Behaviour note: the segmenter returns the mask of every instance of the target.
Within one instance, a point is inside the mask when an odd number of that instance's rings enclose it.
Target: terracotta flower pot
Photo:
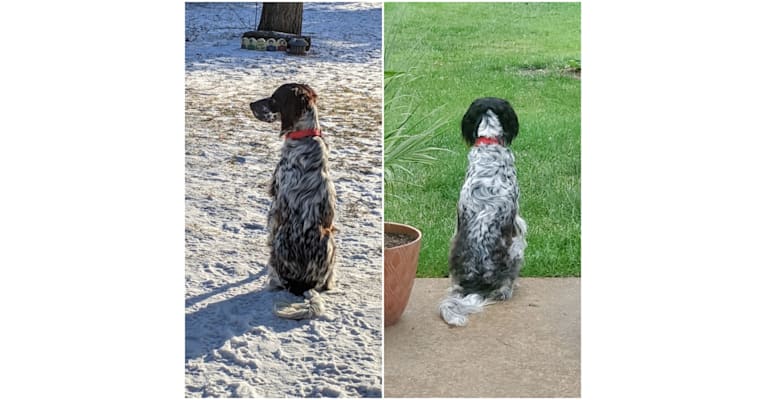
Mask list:
[[[413,237],[414,241],[394,247],[384,249],[385,268],[384,273],[384,286],[385,326],[393,325],[399,320],[408,302],[414,282],[418,263],[421,239],[421,232],[415,228],[404,224],[385,222],[383,232],[404,234]]]

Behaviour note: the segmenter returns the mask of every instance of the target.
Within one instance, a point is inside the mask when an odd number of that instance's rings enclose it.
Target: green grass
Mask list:
[[[456,206],[466,167],[468,149],[460,137],[460,121],[469,104],[478,97],[492,96],[508,99],[518,113],[521,129],[512,146],[516,158],[521,194],[521,211],[529,226],[526,263],[521,276],[580,276],[580,80],[572,71],[580,66],[580,4],[574,3],[385,3],[385,69],[388,75],[401,72],[410,78],[398,87],[386,86],[386,132],[407,118],[407,107],[396,104],[410,102],[417,106],[411,118],[414,122],[428,115],[430,110],[440,108],[439,117],[448,120],[424,145],[446,148],[453,152],[438,152],[439,162],[431,166],[412,165],[413,174],[396,177],[410,182],[386,182],[385,220],[414,225],[423,231],[418,277],[442,277],[448,275],[448,257],[450,241],[455,228]]]

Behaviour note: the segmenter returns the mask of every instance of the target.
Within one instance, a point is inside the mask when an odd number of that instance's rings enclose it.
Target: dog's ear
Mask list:
[[[306,111],[310,110],[316,103],[318,97],[316,93],[309,85],[303,84],[299,84],[293,89],[297,97],[300,98],[301,104],[302,109]]]
[[[281,115],[283,128],[290,127],[314,106],[317,96],[315,92],[308,85],[300,84],[287,84],[283,86],[284,90],[284,94],[281,101],[282,105]]]
[[[461,124],[461,131],[464,139],[471,147],[476,140],[478,128],[481,121],[481,115],[482,113],[478,105],[478,100],[475,100],[469,107],[463,117]]]
[[[502,99],[502,105],[494,112],[498,115],[504,134],[505,144],[507,145],[511,144],[512,140],[518,135],[519,127],[518,118],[513,108],[508,101]]]

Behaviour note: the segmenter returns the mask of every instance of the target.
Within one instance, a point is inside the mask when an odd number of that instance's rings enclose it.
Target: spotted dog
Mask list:
[[[447,324],[461,326],[467,325],[467,315],[481,311],[484,305],[510,299],[523,262],[527,227],[526,223],[519,214],[519,191],[513,154],[508,147],[517,135],[519,127],[516,114],[508,101],[497,98],[479,98],[472,103],[463,117],[461,126],[464,139],[471,147],[468,156],[469,164],[460,194],[457,210],[457,227],[453,237],[449,259],[451,282],[450,295],[439,304],[440,314]]]
[[[334,238],[335,229],[333,222],[335,213],[336,191],[330,178],[328,156],[329,152],[319,126],[316,107],[317,93],[308,85],[291,83],[280,86],[270,97],[250,103],[250,109],[258,120],[271,123],[279,120],[281,124],[280,134],[284,139],[280,158],[272,177],[269,190],[273,200],[268,217],[270,255],[269,264],[270,288],[275,289],[285,289],[297,295],[303,295],[309,302],[290,304],[278,304],[275,308],[275,313],[282,318],[297,319],[309,318],[323,314],[324,304],[319,292],[332,289],[335,285],[334,267],[336,250]]]

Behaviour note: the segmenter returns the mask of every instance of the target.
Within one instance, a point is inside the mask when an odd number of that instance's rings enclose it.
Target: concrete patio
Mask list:
[[[384,344],[384,397],[580,397],[581,378],[580,365],[580,278],[521,278],[511,301],[486,307],[483,313],[471,315],[467,327],[450,327],[443,322],[438,314],[437,305],[444,296],[449,285],[448,279],[416,279],[408,306],[399,322],[385,329]]]

